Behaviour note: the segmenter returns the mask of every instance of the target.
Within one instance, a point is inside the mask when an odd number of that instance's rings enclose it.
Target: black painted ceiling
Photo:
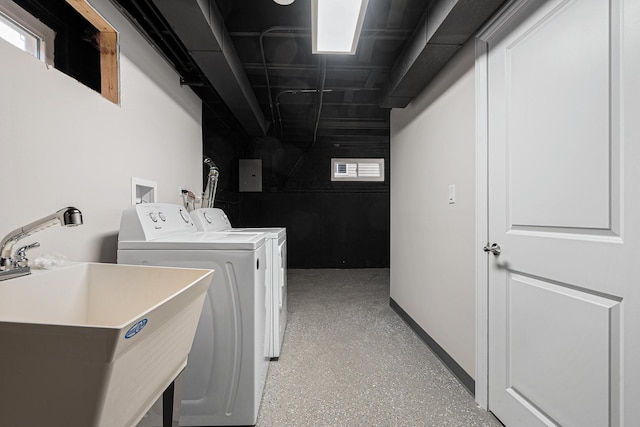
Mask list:
[[[298,0],[288,6],[279,6],[271,0],[217,0],[217,4],[252,87],[266,117],[271,120],[271,130],[280,140],[311,139],[326,139],[357,139],[361,141],[389,140],[389,108],[379,107],[379,100],[392,67],[424,14],[428,2],[423,0],[370,0],[356,55],[313,55],[311,45],[311,9],[309,0]],[[262,40],[268,76],[263,65],[260,44]]]
[[[228,128],[246,136],[273,136],[285,142],[310,141],[349,141],[367,143],[389,143],[389,107],[403,107],[418,93],[458,49],[505,0],[370,0],[356,55],[312,55],[311,50],[311,0],[296,0],[292,5],[282,6],[268,0],[112,0],[176,68],[184,84],[190,85],[207,106],[206,110]],[[265,127],[247,125],[251,120],[234,107],[235,100],[224,96],[225,88],[221,83],[213,83],[205,64],[196,60],[206,47],[194,47],[194,40],[201,40],[194,25],[193,34],[178,27],[193,15],[175,16],[195,4],[201,9],[212,8],[221,19],[217,21],[203,12],[216,33],[218,24],[224,27],[228,35],[218,35],[218,45],[211,50],[222,50],[225,43],[232,43],[245,81],[249,83],[250,98],[257,100],[258,122],[263,121]]]

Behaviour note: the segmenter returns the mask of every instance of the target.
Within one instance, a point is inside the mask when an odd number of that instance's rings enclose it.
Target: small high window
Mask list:
[[[41,46],[41,39],[37,37],[23,27],[18,25],[0,13],[0,36],[15,46],[29,53],[38,58],[41,58],[40,50]]]
[[[374,159],[368,158],[359,159],[355,158],[347,158],[337,159],[331,159],[331,168],[332,172],[331,181],[376,181],[380,182],[384,181],[384,158],[378,158]]]
[[[115,29],[85,0],[0,0],[0,38],[29,53],[101,94],[113,103],[119,104],[118,35]]]
[[[51,65],[54,63],[53,52],[55,33],[52,29],[47,26],[16,4],[11,2],[4,2],[0,4],[0,37],[22,50]]]

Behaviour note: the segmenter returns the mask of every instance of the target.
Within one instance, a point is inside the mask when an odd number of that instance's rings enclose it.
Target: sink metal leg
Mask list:
[[[163,393],[163,427],[178,427],[179,423],[182,395],[183,375],[184,371],[183,369]]]

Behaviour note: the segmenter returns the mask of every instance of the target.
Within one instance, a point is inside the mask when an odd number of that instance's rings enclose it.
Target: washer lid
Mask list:
[[[161,250],[229,250],[255,250],[264,244],[264,233],[218,233],[196,232],[170,236],[153,240],[145,241],[119,241],[118,245],[118,249]]]
[[[238,228],[233,228],[230,230],[226,230],[227,232],[252,233],[266,233],[268,238],[276,238],[281,239],[286,237],[286,227],[262,228],[246,228],[240,227]]]

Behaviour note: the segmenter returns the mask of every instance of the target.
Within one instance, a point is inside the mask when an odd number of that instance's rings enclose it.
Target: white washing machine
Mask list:
[[[197,229],[201,231],[216,232],[248,233],[260,232],[265,233],[265,238],[267,249],[267,300],[271,302],[268,314],[271,323],[269,327],[269,355],[272,360],[277,360],[280,354],[287,321],[287,300],[286,296],[287,279],[286,228],[232,228],[229,219],[221,209],[215,208],[204,208],[191,211],[191,216]]]
[[[180,426],[255,425],[257,418],[269,364],[266,287],[266,248],[263,233],[208,233],[198,232],[189,214],[181,205],[154,203],[135,205],[125,210],[122,215],[118,245],[118,263],[127,264],[206,268],[215,270],[214,278],[208,292],[184,375],[183,396],[180,420]],[[162,426],[161,403],[157,403],[140,425],[149,426]]]

